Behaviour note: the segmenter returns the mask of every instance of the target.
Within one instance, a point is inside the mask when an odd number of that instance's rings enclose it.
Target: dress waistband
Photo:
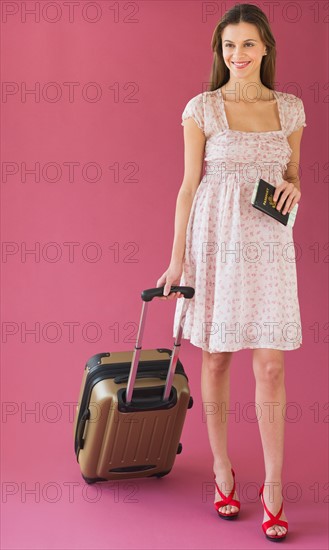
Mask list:
[[[205,174],[209,176],[215,176],[222,179],[230,175],[248,180],[254,180],[259,177],[266,178],[270,181],[280,178],[282,178],[284,168],[281,162],[268,162],[264,161],[260,162],[237,162],[218,160],[214,160],[212,161],[206,161],[205,166]]]

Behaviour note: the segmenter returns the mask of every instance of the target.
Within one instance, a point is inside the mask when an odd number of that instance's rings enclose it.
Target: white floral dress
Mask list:
[[[252,206],[251,198],[256,180],[261,178],[276,186],[280,184],[292,151],[286,138],[302,126],[306,126],[304,107],[301,99],[292,94],[274,91],[281,123],[281,130],[265,132],[246,132],[229,129],[221,88],[214,91],[203,92],[189,100],[182,114],[182,126],[187,118],[192,117],[206,135],[205,160],[205,172],[194,197],[187,226],[184,264],[180,284],[194,287],[196,295],[188,302],[183,327],[182,338],[189,339],[192,344],[210,352],[235,351],[246,348],[269,348],[283,350],[294,350],[302,344],[302,329],[298,296],[296,262],[297,251],[294,246],[292,227],[284,225]],[[173,328],[175,336],[184,298],[177,299]]]

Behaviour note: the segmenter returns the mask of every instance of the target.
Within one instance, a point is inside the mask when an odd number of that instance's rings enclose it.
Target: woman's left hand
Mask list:
[[[301,197],[301,193],[298,187],[294,184],[283,179],[282,183],[277,186],[276,187],[273,197],[274,202],[276,202],[282,190],[283,192],[279,201],[276,206],[276,210],[281,210],[282,206],[287,198],[284,210],[283,210],[282,214],[290,213],[292,209],[299,201]]]

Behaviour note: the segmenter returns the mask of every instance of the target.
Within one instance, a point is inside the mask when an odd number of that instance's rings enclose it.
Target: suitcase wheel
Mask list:
[[[86,478],[83,476],[82,476],[85,482],[90,485],[95,483],[95,480],[87,478]]]
[[[182,443],[179,443],[176,454],[180,454],[182,451]]]
[[[168,474],[169,472],[170,474],[171,468],[170,470],[156,474],[154,474],[154,476],[160,478]]]
[[[105,479],[101,478],[88,478],[82,475],[83,478],[86,483],[90,485],[95,483],[99,481],[106,481]]]
[[[193,404],[193,398],[194,397],[190,396],[188,406],[187,408],[189,409],[192,408]]]

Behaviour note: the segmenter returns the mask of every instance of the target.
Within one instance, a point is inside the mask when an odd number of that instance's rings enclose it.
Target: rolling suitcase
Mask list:
[[[193,403],[188,384],[188,378],[178,357],[182,332],[182,322],[185,316],[187,300],[194,297],[194,288],[185,286],[171,286],[170,292],[181,292],[185,298],[172,351],[162,348],[143,350],[141,345],[148,303],[156,296],[162,296],[164,287],[145,289],[141,295],[143,303],[135,349],[130,351],[97,354],[90,358],[85,367],[74,422],[74,444],[76,457],[80,467],[82,476],[87,483],[117,479],[140,478],[153,476],[162,477],[171,471],[177,454],[183,449],[180,440],[187,409],[192,407]]]

